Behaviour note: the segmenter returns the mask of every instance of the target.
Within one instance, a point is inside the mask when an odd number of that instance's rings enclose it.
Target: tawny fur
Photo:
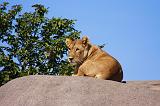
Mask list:
[[[110,80],[117,81],[121,82],[123,78],[123,74],[121,66],[119,62],[114,58],[106,52],[102,50],[102,49],[95,45],[91,45],[89,42],[89,39],[85,36],[81,39],[75,40],[66,38],[66,44],[69,50],[68,57],[70,63],[75,65],[76,67],[75,76],[85,76],[94,77],[99,79]]]

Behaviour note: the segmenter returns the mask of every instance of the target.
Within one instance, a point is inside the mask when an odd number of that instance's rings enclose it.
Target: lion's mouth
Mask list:
[[[69,61],[69,63],[73,66],[77,66],[81,65],[81,62],[79,61]]]
[[[78,65],[77,64],[76,62],[70,62],[70,64],[74,65]]]
[[[76,65],[77,64],[74,60],[68,59],[68,62],[72,65]]]
[[[82,64],[83,62],[83,61],[76,59],[68,59],[68,61],[71,65],[76,66],[78,66]]]

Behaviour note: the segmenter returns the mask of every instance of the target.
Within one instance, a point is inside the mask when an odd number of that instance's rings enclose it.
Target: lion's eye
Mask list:
[[[72,49],[68,48],[68,52],[69,51]]]
[[[76,48],[76,51],[79,51],[79,48]]]

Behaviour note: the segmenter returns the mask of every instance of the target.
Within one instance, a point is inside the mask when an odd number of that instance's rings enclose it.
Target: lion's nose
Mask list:
[[[71,62],[73,59],[73,57],[68,57],[69,62]]]

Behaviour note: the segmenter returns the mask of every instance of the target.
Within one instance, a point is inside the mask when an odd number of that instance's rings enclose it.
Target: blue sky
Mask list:
[[[82,35],[87,35],[90,39],[91,43],[96,44],[107,44],[103,49],[109,53],[117,59],[121,64],[123,68],[124,74],[124,80],[160,80],[160,48],[160,0],[31,0],[1,0],[0,2],[7,1],[12,5],[17,4],[23,4],[23,11],[31,11],[31,6],[36,3],[46,5],[44,6],[49,7],[49,12],[47,17],[59,17],[72,19],[76,19],[77,21],[75,25],[75,28],[82,31]]]

